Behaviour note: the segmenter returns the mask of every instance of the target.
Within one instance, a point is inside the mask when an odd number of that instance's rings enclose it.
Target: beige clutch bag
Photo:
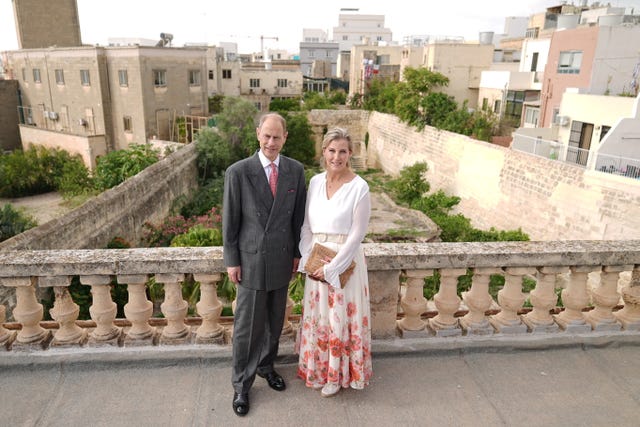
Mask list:
[[[306,272],[312,272],[326,264],[324,261],[330,261],[336,255],[336,251],[318,243],[315,243],[313,247],[310,255],[304,267]],[[341,288],[344,288],[352,274],[356,265],[354,261],[352,261],[348,268],[344,272],[339,275],[341,286]]]

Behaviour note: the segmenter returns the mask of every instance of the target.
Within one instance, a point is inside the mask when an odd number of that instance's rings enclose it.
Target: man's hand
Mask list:
[[[241,278],[241,267],[239,266],[236,266],[232,267],[227,267],[227,272],[229,279],[230,280],[236,285],[240,284]]]
[[[293,268],[292,273],[295,274],[297,273],[299,265],[300,259],[301,258],[294,258],[293,261]]]

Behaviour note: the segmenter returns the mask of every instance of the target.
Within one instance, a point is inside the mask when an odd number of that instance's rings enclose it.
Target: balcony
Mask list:
[[[343,390],[337,398],[323,399],[297,379],[294,350],[295,315],[285,323],[278,368],[289,384],[281,399],[258,377],[251,392],[251,416],[268,425],[297,425],[301,416],[337,425],[346,423],[364,425],[421,425],[477,425],[478,415],[489,425],[608,425],[631,426],[637,424],[637,408],[640,331],[640,241],[558,241],[548,242],[366,244],[372,311],[374,378],[365,391]],[[235,425],[238,421],[231,409],[229,318],[220,317],[222,306],[215,291],[223,273],[222,248],[162,248],[158,249],[5,251],[0,261],[0,291],[7,291],[17,302],[10,312],[16,321],[4,323],[7,306],[0,306],[0,341],[7,350],[0,354],[3,377],[3,421],[9,425]],[[66,289],[75,274],[92,291],[91,321],[77,321],[78,307]],[[197,318],[186,318],[187,306],[180,293],[180,282],[190,273],[202,284]],[[150,275],[163,284],[166,293],[161,309],[165,319],[151,318],[152,304],[146,297],[145,284]],[[113,278],[128,285],[129,302],[124,307],[126,319],[118,319],[109,291]],[[54,287],[53,322],[42,322],[43,311],[35,296],[36,287]],[[437,272],[441,279],[438,291],[429,302],[423,298],[423,280]],[[505,283],[495,302],[488,292],[489,277],[494,274],[505,276]],[[457,296],[457,278],[471,269],[474,273],[470,289]],[[522,289],[522,278],[535,279],[536,286],[527,296]],[[565,308],[556,308],[559,293]]]
[[[377,339],[398,337],[413,338],[488,336],[640,330],[640,241],[570,241],[552,242],[366,244],[372,307],[372,336]],[[229,345],[229,320],[221,317],[222,304],[215,293],[224,271],[221,247],[101,250],[5,251],[0,262],[0,284],[5,295],[15,296],[16,305],[10,311],[15,321],[0,329],[0,341],[10,351],[41,350],[58,347],[111,346],[118,348],[143,345],[166,346],[197,344]],[[79,276],[82,284],[91,287],[93,302],[90,308],[92,321],[78,321],[78,306],[68,291],[72,276]],[[201,284],[201,296],[197,305],[198,318],[187,318],[187,302],[182,299],[181,284],[189,273]],[[163,319],[152,318],[152,304],[147,297],[145,284],[151,276],[164,285]],[[124,307],[125,319],[116,319],[116,306],[109,291],[113,278],[127,286],[128,302]],[[55,301],[50,313],[55,322],[43,322],[43,308],[36,298],[36,288],[53,287]],[[441,284],[431,302],[423,297],[424,279],[438,272]],[[489,293],[488,286],[491,275],[501,275],[506,280],[495,301]],[[458,277],[466,274],[469,268],[473,273],[471,288],[459,296],[457,290]],[[283,338],[293,340],[295,333],[295,318],[290,315],[283,332]],[[534,280],[535,286],[528,295],[522,291],[523,278]],[[0,305],[0,320],[4,323],[7,317],[7,307]],[[557,308],[559,294],[564,308]]]

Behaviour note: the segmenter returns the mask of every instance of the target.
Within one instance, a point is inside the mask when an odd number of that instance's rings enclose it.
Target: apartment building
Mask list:
[[[390,44],[392,41],[392,34],[391,30],[385,27],[385,15],[377,15],[359,14],[357,9],[342,9],[341,12],[350,12],[348,13],[340,13],[338,19],[338,26],[333,27],[333,41],[339,43],[339,51],[350,51],[353,46],[357,45],[366,44],[366,40],[379,44]]]
[[[127,46],[123,47],[87,47],[32,49],[8,52],[10,67],[19,84],[21,93],[20,130],[23,145],[36,144],[62,148],[72,153],[79,153],[89,167],[95,166],[95,159],[109,151],[126,148],[132,143],[144,143],[151,139],[171,139],[176,116],[181,115],[204,115],[208,114],[205,50],[201,48],[172,48]]]
[[[441,73],[449,79],[449,85],[440,89],[442,92],[452,96],[460,106],[467,100],[469,108],[476,108],[477,106],[482,71],[488,70],[493,62],[494,48],[493,44],[469,43],[433,38],[420,45],[410,44],[404,46],[402,51],[401,74],[405,67],[426,68],[432,71]]]

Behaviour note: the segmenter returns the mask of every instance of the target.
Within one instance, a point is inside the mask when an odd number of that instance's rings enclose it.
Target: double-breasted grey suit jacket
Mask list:
[[[241,285],[250,289],[271,291],[288,285],[292,274],[293,258],[300,258],[299,247],[300,231],[304,218],[306,191],[303,165],[299,162],[281,155],[278,170],[277,192],[274,200],[272,194],[257,152],[252,156],[235,163],[225,171],[222,226],[223,230],[223,250],[225,267],[241,266]]]

